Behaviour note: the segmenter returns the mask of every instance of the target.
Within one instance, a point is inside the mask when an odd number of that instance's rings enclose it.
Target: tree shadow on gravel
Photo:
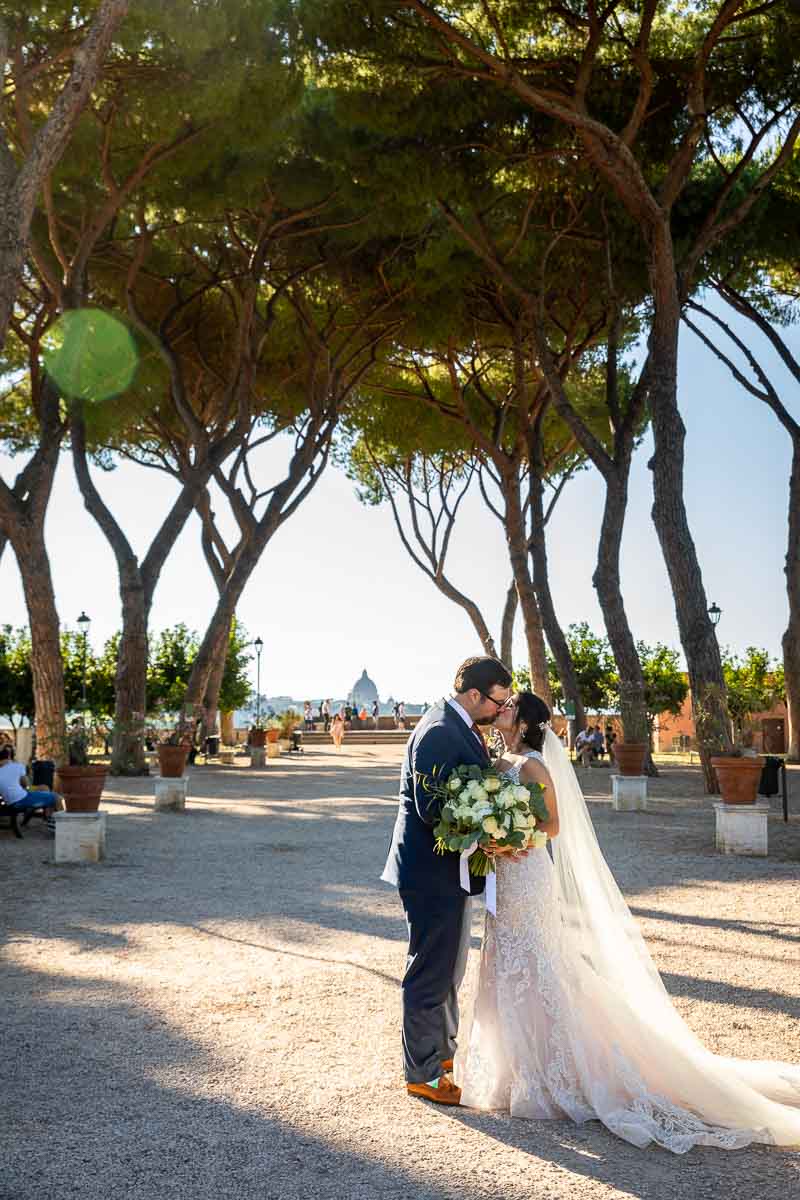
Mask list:
[[[574,1179],[564,1180],[564,1196],[614,1195],[649,1200],[684,1200],[688,1197],[723,1197],[727,1200],[751,1200],[756,1193],[760,1200],[783,1200],[795,1192],[800,1175],[800,1157],[795,1151],[756,1146],[733,1152],[698,1146],[682,1157],[656,1146],[641,1150],[619,1139],[597,1121],[578,1126],[568,1121],[533,1121],[511,1118],[507,1113],[480,1113],[466,1109],[446,1109],[449,1118],[494,1140],[530,1155],[531,1196],[537,1194],[537,1179],[541,1176],[540,1160],[559,1165],[564,1171],[602,1185],[602,1192],[586,1189]]]
[[[281,1119],[269,1106],[274,1087],[267,1069],[255,1100],[249,1090],[239,1104],[213,1094],[219,1079],[236,1066],[172,1026],[160,1013],[143,1009],[140,996],[104,979],[10,969],[5,969],[4,994],[14,999],[4,1012],[3,1105],[7,1116],[0,1126],[0,1200],[46,1200],[76,1196],[87,1200],[255,1200],[363,1200],[378,1196],[393,1200],[439,1200],[456,1195],[429,1183],[422,1170],[387,1165],[376,1155],[336,1144],[337,1121],[328,1114],[329,1136]],[[481,1199],[490,1200],[489,1190],[479,1189]],[[227,1087],[235,1086],[235,1073],[227,1079]]]
[[[760,922],[726,917],[718,918],[685,913],[673,913],[663,910],[631,905],[631,911],[635,916],[665,922],[738,932],[749,935],[766,937],[779,941],[800,942],[800,928],[796,923],[764,921]]]

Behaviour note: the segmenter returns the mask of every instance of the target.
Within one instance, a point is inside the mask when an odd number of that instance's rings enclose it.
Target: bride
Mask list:
[[[517,862],[498,855],[496,917],[487,912],[472,1026],[467,1046],[456,1054],[455,1073],[463,1105],[483,1109],[504,1109],[513,1116],[539,1119],[568,1117],[578,1123],[597,1118],[616,1134],[641,1148],[653,1142],[680,1154],[699,1144],[734,1149],[754,1142],[800,1146],[800,1067],[776,1062],[734,1060],[713,1055],[699,1041],[674,1008],[632,916],[601,853],[583,796],[565,750],[549,725],[550,711],[540,698],[525,691],[495,721],[508,747],[498,767],[510,778],[544,786],[553,851],[535,850]]]

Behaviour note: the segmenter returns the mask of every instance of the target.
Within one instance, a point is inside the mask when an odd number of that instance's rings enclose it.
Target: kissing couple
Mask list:
[[[399,809],[382,879],[398,888],[410,939],[402,989],[402,1045],[407,1092],[435,1103],[499,1110],[527,1119],[599,1120],[616,1135],[641,1148],[653,1143],[680,1154],[699,1144],[734,1150],[755,1142],[800,1147],[800,1068],[787,1063],[731,1059],[714,1055],[699,1041],[674,1008],[633,917],[600,850],[586,803],[565,749],[549,725],[549,707],[531,691],[512,695],[510,672],[492,657],[470,657],[457,669],[452,697],[429,710],[409,738],[401,774]],[[541,785],[548,816],[537,827],[550,835],[550,847],[519,851],[492,848],[496,887],[495,914],[487,908],[471,1031],[458,1047],[458,990],[465,972],[471,929],[471,896],[483,892],[486,880],[469,875],[465,891],[458,853],[436,853],[434,831],[442,805],[441,791],[429,783],[463,766],[489,767],[490,758],[480,726],[492,723],[506,746],[495,768],[511,782]]]

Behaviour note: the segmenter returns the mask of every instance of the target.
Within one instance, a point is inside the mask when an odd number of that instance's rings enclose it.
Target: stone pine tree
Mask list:
[[[429,106],[441,104],[456,78],[518,98],[533,121],[546,124],[546,142],[568,172],[577,155],[585,156],[597,172],[610,200],[622,206],[638,230],[649,275],[652,311],[648,332],[648,398],[656,450],[651,462],[654,491],[653,516],[672,587],[678,624],[691,682],[707,788],[716,788],[708,748],[730,745],[722,666],[683,496],[685,430],[677,404],[677,348],[681,312],[704,256],[743,222],[792,157],[800,129],[797,70],[791,47],[800,24],[794,5],[748,5],[745,0],[718,0],[697,13],[661,7],[656,1],[554,12],[543,6],[485,2],[468,12],[417,0],[381,4],[381,21],[374,21],[370,1],[351,8],[348,29],[332,17],[330,44],[337,50],[349,42],[389,75],[401,47],[404,72],[416,70],[417,90],[426,89]],[[695,172],[727,155],[726,171],[688,238],[675,222],[676,205]]]
[[[113,38],[136,0],[101,0],[99,6],[49,1],[43,4],[16,6],[16,13],[0,6],[0,64],[3,81],[3,109],[0,130],[0,349],[4,344],[27,254],[31,225],[42,190],[47,194],[48,178],[66,150],[75,127],[112,52]],[[16,122],[7,115],[16,105],[24,120]],[[63,63],[71,64],[65,78]]]
[[[800,419],[792,394],[800,384],[800,357],[793,346],[791,335],[797,328],[797,303],[800,296],[800,271],[793,245],[798,213],[796,162],[791,176],[774,201],[764,208],[759,229],[721,263],[714,264],[706,294],[691,300],[683,316],[686,324],[727,368],[738,384],[777,418],[792,444],[788,492],[785,567],[788,615],[782,642],[788,727],[788,754],[791,761],[800,761]],[[795,387],[788,389],[783,381],[788,377]]]

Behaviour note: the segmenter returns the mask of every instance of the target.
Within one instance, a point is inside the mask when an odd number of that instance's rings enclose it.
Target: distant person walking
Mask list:
[[[324,725],[324,731],[329,733],[331,721],[331,715],[330,700],[325,698],[321,705],[321,714]]]
[[[398,726],[401,730],[406,728],[406,721],[405,702],[400,702],[397,707],[397,716]]]
[[[377,730],[378,728],[380,712],[380,705],[378,700],[373,701],[371,713],[374,724],[374,728]]]
[[[352,727],[353,711],[352,705],[348,702],[345,707],[344,711],[345,727],[349,729]]]
[[[330,731],[335,749],[341,751],[345,730],[345,716],[343,711],[339,710],[334,716],[330,724]]]
[[[304,704],[303,712],[304,726],[305,731],[308,732],[313,731],[314,722],[313,719],[313,711],[311,702],[307,700]]]

